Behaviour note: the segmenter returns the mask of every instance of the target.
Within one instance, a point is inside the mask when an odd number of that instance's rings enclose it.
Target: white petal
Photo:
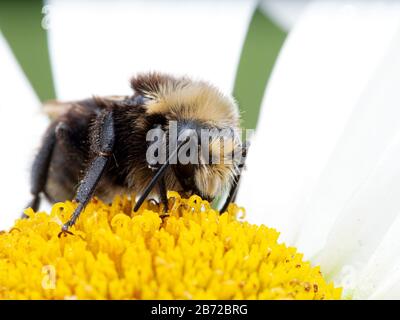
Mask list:
[[[237,66],[240,56],[242,44],[255,6],[255,1],[181,1],[177,2],[161,1],[102,1],[98,2],[80,1],[64,1],[50,0],[50,21],[49,38],[57,95],[60,99],[74,99],[95,94],[130,94],[129,78],[137,72],[153,70],[193,76],[211,81],[228,93],[232,90]]]
[[[323,246],[319,260],[322,265],[322,270],[335,275],[342,265],[351,265],[357,268],[366,263],[395,219],[400,210],[400,94],[397,84],[400,80],[400,26],[398,32],[393,41],[393,45],[389,50],[368,86],[353,113],[321,178],[316,194],[327,193],[322,209],[326,208],[331,215],[331,219],[334,223],[325,246]],[[320,221],[329,218],[325,211],[320,210],[320,219],[316,219],[317,213],[315,212],[304,232],[313,232],[311,224],[314,220],[314,229],[318,226]],[[336,209],[332,212],[328,210],[331,205]]]
[[[367,299],[365,298],[376,299],[391,299],[400,297],[400,257],[398,254],[400,251],[400,214],[392,224],[379,245],[361,273],[357,276],[349,279],[348,287],[350,288],[354,298]],[[353,268],[352,269],[353,275],[357,275],[357,271]]]
[[[40,108],[40,104],[33,90],[19,66],[1,33],[0,34],[0,88],[2,88],[0,95],[0,148],[2,157],[0,169],[0,192],[1,196],[0,209],[0,231],[10,227],[15,219],[20,217],[25,206],[30,199],[29,184],[29,170],[35,148],[38,144],[42,133],[47,123],[45,116],[39,113]]]
[[[392,47],[385,58],[361,97],[336,145],[328,162],[325,167],[310,199],[304,210],[307,214],[302,227],[299,245],[301,246],[307,242],[316,250],[321,248],[326,238],[324,236],[337,219],[343,219],[344,224],[351,226],[351,221],[345,221],[355,208],[351,208],[350,201],[357,201],[358,205],[369,207],[368,211],[373,215],[381,214],[373,211],[381,206],[382,210],[387,206],[383,198],[379,200],[371,196],[376,195],[375,191],[366,191],[367,183],[378,186],[386,173],[389,180],[396,167],[396,162],[391,159],[398,156],[386,154],[394,136],[399,132],[400,124],[400,93],[395,84],[400,78],[400,66],[397,61],[400,48]],[[396,185],[380,185],[384,193],[394,192]],[[357,192],[373,192],[364,198],[354,199]],[[393,41],[395,47],[400,38],[398,35]],[[332,233],[332,241],[337,238],[337,234]],[[379,203],[377,208],[373,203]],[[400,31],[400,26],[396,29]],[[377,171],[382,167],[382,171]],[[368,216],[367,212],[363,216]]]
[[[311,0],[281,1],[283,0],[263,0],[260,2],[260,6],[264,13],[271,17],[283,30],[289,31],[295,24],[304,9]]]
[[[250,149],[247,166],[238,199],[239,204],[247,208],[249,219],[275,227],[282,232],[282,238],[291,244],[295,243],[306,212],[315,207],[312,218],[318,214],[323,215],[308,233],[307,242],[300,241],[300,250],[309,255],[313,254],[333,223],[315,203],[331,204],[336,195],[330,191],[334,190],[340,193],[344,186],[337,181],[332,185],[328,194],[314,194],[319,191],[320,178],[352,113],[356,103],[383,57],[400,23],[398,19],[398,5],[389,7],[358,2],[352,6],[327,2],[316,2],[309,5],[288,37],[272,75],[266,94],[255,140]]]
[[[382,244],[382,240],[388,235],[389,239],[385,241],[391,245],[395,242],[390,240],[393,236],[387,234],[392,228],[399,229],[393,225],[400,212],[400,135],[399,133],[382,155],[374,169],[366,176],[364,180],[360,179],[359,183],[356,187],[352,196],[343,204],[344,208],[336,219],[332,229],[329,234],[326,245],[322,247],[321,254],[314,261],[322,266],[322,271],[328,276],[332,277],[340,282],[343,275],[343,266],[347,271],[351,269],[354,275],[360,274],[368,262],[377,273],[373,274],[373,278],[385,277],[386,273],[381,273],[378,269],[392,268],[398,258],[395,251],[390,250],[391,256],[390,260],[384,256],[388,253],[387,244]],[[370,290],[380,282],[364,281],[358,282],[356,276],[351,286],[361,285],[363,293],[366,285]],[[377,256],[386,259],[370,259],[374,252]],[[400,243],[400,238],[397,233],[397,242]],[[379,246],[383,247],[378,250]]]

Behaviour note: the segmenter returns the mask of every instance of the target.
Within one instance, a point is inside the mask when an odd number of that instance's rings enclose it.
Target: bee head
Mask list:
[[[238,108],[233,98],[224,95],[215,87],[207,82],[192,80],[186,77],[177,78],[172,76],[158,73],[140,74],[132,79],[131,83],[134,90],[136,99],[142,99],[147,119],[153,119],[152,128],[161,130],[166,134],[155,139],[151,139],[148,150],[148,155],[155,154],[159,164],[166,160],[179,145],[179,150],[173,158],[169,159],[173,171],[183,190],[195,193],[206,199],[211,200],[216,196],[224,192],[231,184],[240,161],[241,147],[239,124],[240,120]],[[158,152],[154,151],[158,148]]]

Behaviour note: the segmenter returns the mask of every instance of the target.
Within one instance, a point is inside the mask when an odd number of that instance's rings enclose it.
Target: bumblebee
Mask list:
[[[38,209],[42,194],[51,202],[65,201],[67,199],[76,199],[78,205],[70,220],[63,225],[61,232],[65,233],[74,224],[91,197],[96,196],[105,201],[110,201],[116,194],[129,193],[139,195],[134,210],[137,211],[148,196],[153,195],[163,204],[164,210],[168,210],[167,190],[173,190],[185,195],[197,194],[211,202],[218,196],[229,193],[221,211],[225,211],[229,203],[234,200],[247,148],[241,141],[240,132],[240,118],[237,105],[232,98],[223,94],[215,87],[207,82],[157,73],[144,73],[131,78],[132,96],[120,96],[94,97],[80,101],[66,102],[55,101],[45,104],[44,109],[52,120],[45,134],[41,145],[32,165],[31,176],[31,186],[32,200],[29,204],[34,210]],[[149,133],[156,130],[166,133],[149,142]],[[218,132],[203,139],[198,139],[204,132]],[[176,135],[171,134],[172,123],[175,125]],[[233,155],[228,162],[226,155]],[[149,156],[150,149],[155,151]],[[222,145],[220,141],[229,141]]]

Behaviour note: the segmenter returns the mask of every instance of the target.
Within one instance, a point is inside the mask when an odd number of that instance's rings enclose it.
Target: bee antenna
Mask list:
[[[158,169],[156,173],[146,187],[142,195],[141,195],[134,208],[134,212],[137,212],[155,185],[159,180],[161,178],[164,176],[166,170],[170,164],[172,158],[177,154],[179,150],[185,143],[189,141],[190,137],[191,136],[187,136],[182,142],[180,142],[176,149],[171,153],[165,163]]]

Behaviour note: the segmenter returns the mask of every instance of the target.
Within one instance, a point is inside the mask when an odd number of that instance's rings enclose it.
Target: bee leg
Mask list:
[[[96,187],[101,177],[105,170],[107,164],[112,156],[115,137],[114,132],[113,118],[111,112],[102,112],[96,120],[94,129],[95,135],[94,143],[91,147],[92,150],[96,155],[87,169],[84,177],[80,183],[75,200],[79,203],[71,217],[63,226],[59,236],[62,234],[69,233],[68,229],[74,224],[85,207],[93,195]]]
[[[240,179],[240,174],[236,176],[235,177],[233,183],[227,198],[223,206],[220,210],[220,213],[225,213],[230,203],[235,201],[236,196]]]
[[[164,215],[162,216],[165,216],[168,211],[168,205],[167,190],[166,188],[165,179],[163,175],[158,182],[159,191],[160,195],[160,199],[163,205],[163,209]]]
[[[40,194],[44,189],[47,181],[48,173],[49,168],[56,140],[55,124],[50,126],[46,132],[44,137],[40,148],[34,160],[31,171],[31,189],[30,191],[33,197],[26,207],[31,207],[35,211],[37,211],[39,207],[41,199]],[[27,217],[23,212],[22,217]]]
[[[244,146],[242,146],[242,157],[240,162],[238,166],[238,172],[234,178],[234,180],[231,188],[227,198],[222,208],[221,207],[220,213],[224,213],[227,209],[230,203],[235,201],[240,182],[241,173],[245,164],[245,160],[247,155],[249,144],[249,142],[246,142]]]
[[[39,210],[41,199],[39,192],[38,194],[34,195],[31,201],[29,201],[25,208],[31,208],[35,211]],[[28,218],[28,216],[24,213],[22,213],[21,216],[21,218]]]

